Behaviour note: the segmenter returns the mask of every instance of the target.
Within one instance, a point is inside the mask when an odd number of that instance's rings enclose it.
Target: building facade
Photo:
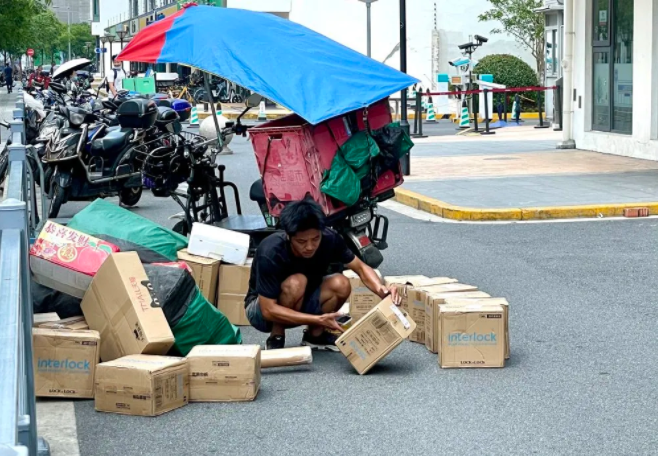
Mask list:
[[[60,21],[66,24],[70,21],[71,24],[80,23],[88,23],[92,20],[91,5],[90,0],[52,0],[50,7]]]
[[[564,117],[564,141],[567,145],[574,140],[577,148],[645,159],[658,160],[658,0],[564,0],[564,56],[562,64],[565,78]]]

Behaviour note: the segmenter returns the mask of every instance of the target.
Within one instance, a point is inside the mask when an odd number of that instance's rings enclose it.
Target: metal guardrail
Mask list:
[[[50,456],[48,443],[37,437],[32,338],[33,313],[30,286],[30,273],[28,259],[29,241],[37,227],[37,209],[31,206],[36,204],[34,179],[26,157],[28,149],[25,144],[25,130],[24,123],[25,107],[21,90],[13,112],[15,121],[11,123],[11,143],[8,147],[9,153],[9,168],[2,201],[0,205],[0,456]]]

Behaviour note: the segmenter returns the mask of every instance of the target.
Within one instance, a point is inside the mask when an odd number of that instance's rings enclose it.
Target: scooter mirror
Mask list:
[[[261,101],[263,100],[263,97],[258,94],[254,93],[248,97],[245,103],[246,107],[251,108],[255,108],[259,106]]]

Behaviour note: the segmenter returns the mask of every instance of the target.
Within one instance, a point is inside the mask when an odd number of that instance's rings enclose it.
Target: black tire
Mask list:
[[[139,201],[142,195],[142,186],[138,187],[125,187],[121,190],[119,195],[120,203],[125,206],[131,207],[136,205]]]
[[[3,184],[8,172],[8,163],[9,165],[8,156],[8,152],[5,148],[0,154],[0,186],[1,188]]]
[[[186,221],[184,220],[180,220],[182,221],[177,222],[172,229],[172,231],[187,237],[189,233],[188,232],[188,226]]]
[[[51,197],[48,215],[49,218],[56,218],[58,215],[60,210],[66,199],[67,189],[61,187],[55,179],[50,185],[51,191]]]

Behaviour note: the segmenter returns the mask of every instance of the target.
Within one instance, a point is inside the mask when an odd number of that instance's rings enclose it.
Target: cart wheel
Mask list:
[[[184,220],[180,220],[182,221],[177,222],[172,229],[172,231],[187,237],[189,233],[188,230],[187,222]]]

